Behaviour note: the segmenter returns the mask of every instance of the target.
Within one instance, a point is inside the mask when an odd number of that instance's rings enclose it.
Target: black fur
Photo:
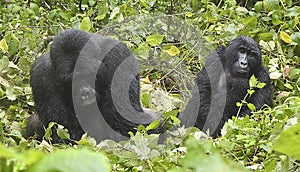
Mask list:
[[[249,89],[249,78],[253,75],[261,82],[267,83],[265,87],[261,89],[255,89],[255,93],[250,97],[246,101],[255,105],[258,110],[265,104],[272,106],[272,92],[269,75],[262,63],[262,59],[260,49],[257,43],[251,38],[244,36],[240,36],[230,42],[227,47],[221,46],[219,47],[207,57],[206,63],[204,68],[198,75],[196,79],[196,85],[191,98],[186,108],[179,116],[182,121],[183,125],[189,126],[193,125],[205,131],[209,128],[211,136],[216,137],[220,134],[221,129],[226,121],[233,116],[236,116],[238,112],[237,102],[241,102],[247,93],[247,89]],[[243,106],[240,112],[239,116],[244,116],[252,112],[245,106]],[[197,121],[191,121],[195,119]]]
[[[147,125],[159,116],[156,114],[145,114],[140,103],[140,97],[139,74],[135,71],[138,67],[134,57],[126,46],[119,41],[78,30],[73,29],[62,32],[56,36],[51,46],[50,53],[46,53],[36,60],[31,69],[31,84],[35,106],[36,114],[30,118],[27,129],[27,136],[31,136],[34,132],[38,134],[38,138],[41,139],[44,133],[42,125],[47,127],[49,122],[53,121],[64,126],[68,129],[72,139],[79,140],[84,132],[77,118],[78,113],[88,116],[97,113],[103,116],[105,120],[116,132],[128,137],[128,132],[136,129],[139,124]],[[123,76],[115,87],[123,89],[118,93],[118,103],[120,107],[115,106],[112,95],[112,80],[120,64],[128,62],[127,66],[122,72]],[[62,141],[53,131],[53,142],[60,142]],[[132,122],[130,119],[140,119],[141,123]],[[135,110],[132,112],[125,110],[130,106]],[[93,110],[92,105],[96,104],[99,109]],[[110,138],[109,134],[104,131],[98,135],[105,134]],[[128,87],[124,85],[129,78],[130,80]],[[120,114],[126,112],[131,114],[125,114],[129,119],[124,118],[124,114]],[[79,78],[78,82],[72,83],[75,78]],[[162,132],[158,129],[152,132]],[[112,139],[118,140],[118,138],[112,136]],[[75,71],[75,64],[79,62]],[[95,73],[96,77],[90,77]],[[95,95],[95,100],[91,97]],[[40,119],[40,123],[35,121]],[[129,97],[124,96],[129,95]]]
[[[79,140],[84,132],[81,123],[95,123],[87,128],[99,127],[96,118],[100,117],[117,133],[127,137],[129,131],[134,131],[139,124],[147,125],[160,115],[152,113],[146,114],[140,104],[140,91],[138,65],[130,51],[124,44],[116,40],[78,30],[73,29],[62,32],[56,36],[51,46],[50,53],[46,53],[36,60],[31,69],[31,83],[36,112],[29,120],[27,131],[27,137],[37,133],[40,141],[44,133],[43,126],[47,126],[49,122],[53,121],[63,125],[68,129],[72,139]],[[236,102],[241,101],[247,93],[249,79],[251,75],[255,75],[260,81],[267,84],[263,89],[257,89],[253,95],[247,99],[247,102],[252,103],[259,109],[265,104],[272,106],[272,95],[269,74],[262,64],[260,49],[253,39],[242,36],[231,41],[227,47],[220,46],[208,56],[204,69],[199,74],[196,80],[196,86],[192,93],[192,97],[186,108],[179,116],[185,126],[193,125],[203,130],[210,129],[213,137],[218,136],[225,121],[237,114]],[[95,133],[116,140],[122,140],[121,136],[110,136],[105,127],[102,133]],[[251,113],[246,106],[241,109],[240,117]],[[62,141],[53,131],[53,143]],[[163,127],[161,126],[151,133],[159,133],[163,131]],[[113,79],[119,75],[117,85]],[[118,93],[114,100],[114,92]]]

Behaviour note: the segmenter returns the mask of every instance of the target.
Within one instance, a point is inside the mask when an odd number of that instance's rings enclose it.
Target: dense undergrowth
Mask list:
[[[269,0],[245,3],[246,1],[224,0],[214,3],[208,0],[132,0],[104,1],[84,0],[80,6],[79,1],[51,0],[46,1],[2,0],[0,8],[0,148],[0,171],[10,172],[29,171],[35,172],[46,171],[152,171],[300,171],[300,126],[299,122],[300,108],[300,41],[299,18],[300,10],[299,3],[291,0]],[[144,106],[163,113],[170,123],[170,129],[167,133],[164,144],[158,144],[158,135],[148,135],[145,131],[156,124],[146,127],[140,126],[137,133],[131,133],[130,140],[117,143],[108,139],[99,143],[86,135],[75,145],[60,144],[55,146],[46,138],[41,142],[23,137],[28,117],[34,113],[32,96],[29,84],[29,75],[30,67],[34,60],[48,50],[54,35],[67,28],[79,28],[86,31],[97,32],[122,40],[135,54],[140,63],[143,78],[141,82],[142,102]],[[184,108],[184,103],[190,95],[189,90],[192,86],[195,75],[200,70],[206,55],[219,44],[223,44],[239,35],[246,35],[255,38],[262,48],[263,60],[269,71],[274,89],[274,107],[267,107],[262,110],[254,110],[253,115],[242,118],[234,118],[226,123],[222,131],[222,137],[211,139],[204,133],[195,128],[176,128],[180,121],[173,115]]]

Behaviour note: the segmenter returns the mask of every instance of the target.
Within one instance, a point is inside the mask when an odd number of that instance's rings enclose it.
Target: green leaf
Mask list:
[[[8,46],[4,37],[0,42],[0,49],[5,53],[9,52],[8,51]]]
[[[273,144],[274,146],[274,150],[286,154],[295,158],[298,160],[300,160],[300,151],[299,147],[300,143],[300,124],[295,125],[283,131],[279,136],[274,142]]]
[[[292,39],[290,35],[283,31],[281,31],[280,34],[280,38],[285,42],[289,44],[292,43]]]
[[[237,107],[241,107],[242,105],[242,103],[238,102],[236,104]]]
[[[273,18],[272,20],[272,24],[275,26],[280,25],[282,23],[284,23],[279,19]]]
[[[164,37],[163,35],[157,34],[153,34],[151,35],[146,37],[146,41],[149,45],[153,46],[157,46],[155,45],[161,44]]]
[[[109,9],[108,9],[106,1],[102,1],[97,5],[98,13],[98,17],[97,15],[96,20],[101,20],[105,18],[107,14]]]
[[[80,28],[79,26],[80,30],[87,31],[87,32],[90,31],[91,27],[92,27],[92,23],[89,18],[90,17],[84,17],[81,23],[80,24]]]
[[[17,157],[18,155],[12,148],[6,147],[1,144],[0,145],[0,157],[3,158],[10,158]]]
[[[50,140],[52,135],[52,127],[56,124],[54,122],[50,122],[48,125],[48,126],[45,132],[44,136],[46,140]]]
[[[248,13],[248,10],[244,7],[237,7],[236,10],[237,15],[244,15]]]
[[[257,24],[257,17],[255,16],[251,16],[249,17],[248,17],[243,20],[243,24],[249,27],[255,27]]]
[[[258,34],[260,40],[269,41],[273,39],[273,34],[269,33],[265,32],[267,33],[262,33]]]
[[[163,116],[166,118],[173,116],[177,116],[177,115],[179,111],[177,110],[173,110],[163,113]]]
[[[290,78],[293,79],[297,79],[299,77],[300,73],[300,69],[296,68],[291,68],[289,75]]]
[[[70,141],[70,134],[69,134],[67,129],[63,128],[65,127],[59,124],[58,125],[57,130],[57,134],[60,138],[65,139],[69,139]]]
[[[141,97],[141,100],[144,107],[150,107],[151,103],[151,98],[150,94],[146,93],[143,93]]]
[[[255,90],[251,89],[250,89],[248,90],[247,91],[250,96],[255,92]]]
[[[251,103],[247,103],[247,106],[251,111],[255,111],[256,109],[255,105]]]
[[[250,88],[252,88],[256,87],[256,85],[258,84],[258,80],[257,79],[253,74],[250,78],[249,82]]]
[[[107,159],[102,153],[98,152],[97,153],[87,150],[83,149],[79,150],[71,149],[55,152],[43,158],[38,162],[31,167],[29,168],[28,172],[108,172],[112,169]]]
[[[258,83],[256,87],[260,89],[265,87],[266,85],[266,83],[265,83],[259,82],[261,83]]]
[[[183,165],[184,163],[183,169],[177,170],[181,172],[184,171],[211,172],[248,172],[248,171],[244,166],[237,162],[232,160],[228,159],[219,152],[216,148],[213,143],[209,141],[203,142],[198,142],[200,141],[193,138],[186,141],[187,152],[186,153],[183,159]],[[194,170],[189,170],[189,169],[193,169]]]
[[[275,80],[281,77],[282,75],[282,73],[278,71],[275,71],[270,73],[270,78]]]
[[[170,56],[174,56],[180,54],[180,50],[175,46],[171,46],[171,48],[167,50],[165,50]]]
[[[154,121],[149,124],[146,128],[147,131],[155,129],[160,125],[160,119],[158,119]]]
[[[8,87],[6,90],[6,95],[8,99],[9,100],[13,101],[16,100],[16,93],[15,95],[14,91],[12,87]]]
[[[110,18],[108,19],[113,19],[117,16],[116,15],[120,13],[120,7],[115,7],[117,8],[114,8],[110,15]]]
[[[185,15],[188,17],[192,17],[193,15],[194,14],[190,12],[186,12]]]
[[[279,1],[280,0],[265,0],[266,5],[268,10],[271,11],[278,10],[280,8]]]
[[[255,11],[259,13],[260,12],[263,10],[263,2],[261,1],[260,1],[256,2],[256,4],[254,6]]]

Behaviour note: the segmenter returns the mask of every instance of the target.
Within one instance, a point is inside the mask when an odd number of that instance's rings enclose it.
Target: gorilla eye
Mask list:
[[[253,52],[250,52],[249,55],[251,57],[255,57],[257,55]]]
[[[246,53],[246,49],[242,47],[240,47],[239,50],[239,52],[243,54]]]

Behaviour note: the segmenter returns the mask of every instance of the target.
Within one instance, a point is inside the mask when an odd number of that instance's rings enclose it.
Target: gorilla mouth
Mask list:
[[[241,69],[236,72],[240,74],[245,74],[249,72],[245,69]]]
[[[248,77],[248,70],[246,69],[239,69],[241,70],[236,70],[235,75],[236,73],[236,76],[244,77]]]

